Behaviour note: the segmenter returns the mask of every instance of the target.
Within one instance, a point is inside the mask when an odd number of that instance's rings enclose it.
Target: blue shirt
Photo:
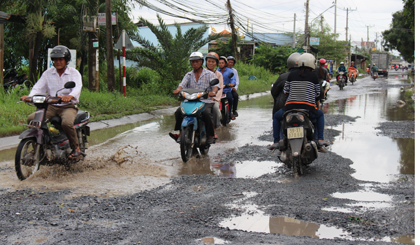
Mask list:
[[[227,67],[226,67],[222,73],[222,71],[219,67],[217,70],[217,71],[221,72],[223,76],[223,79],[224,85],[232,84],[236,85],[236,78],[234,74],[230,79],[229,76],[232,73],[234,73],[233,70]],[[232,87],[227,87],[223,89],[224,94],[232,91]]]

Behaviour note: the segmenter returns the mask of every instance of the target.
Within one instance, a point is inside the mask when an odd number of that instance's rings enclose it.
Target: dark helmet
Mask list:
[[[234,62],[234,64],[236,64],[236,60],[233,56],[229,56],[228,55],[227,60],[233,60]]]
[[[216,61],[216,65],[217,67],[219,62],[219,58],[218,54],[214,52],[211,52],[207,54],[205,58],[205,59],[207,63],[207,59],[210,58],[215,59]]]
[[[227,63],[228,61],[226,57],[224,56],[220,56],[219,60],[224,60],[227,65]]]
[[[59,45],[54,47],[50,55],[52,61],[56,58],[64,58],[68,64],[71,59],[71,55],[70,51],[67,47],[62,45]]]

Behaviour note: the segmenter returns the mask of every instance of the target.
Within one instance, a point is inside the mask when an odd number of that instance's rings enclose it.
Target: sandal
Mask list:
[[[81,152],[74,150],[73,150],[71,154],[69,156],[70,159],[75,159],[81,156],[83,154]]]
[[[279,149],[279,143],[273,143],[272,145],[268,145],[267,148],[268,149],[270,150]]]

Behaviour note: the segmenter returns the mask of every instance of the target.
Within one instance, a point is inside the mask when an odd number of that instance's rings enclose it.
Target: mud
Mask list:
[[[224,147],[212,149],[215,155],[201,159],[193,159],[183,166],[187,168],[193,165],[202,171],[196,174],[167,177],[164,164],[178,164],[178,162],[161,156],[155,161],[164,161],[160,165],[150,164],[146,151],[135,146],[118,146],[115,153],[106,155],[100,152],[78,166],[74,166],[72,182],[63,181],[63,183],[78,185],[76,189],[63,185],[59,190],[42,187],[51,177],[40,175],[40,186],[33,188],[26,186],[18,190],[0,189],[0,244],[387,244],[397,243],[414,244],[414,174],[399,174],[394,182],[384,183],[358,180],[352,176],[355,171],[351,160],[332,152],[322,154],[308,167],[305,175],[295,179],[289,169],[277,160],[277,152],[270,151],[264,147],[272,142],[271,130],[268,126],[261,135],[255,136],[257,141],[227,147],[228,143],[219,143]],[[327,239],[306,233],[285,235],[265,232],[261,229],[244,229],[235,224],[235,217],[257,217],[262,214],[271,218],[270,222],[281,217],[294,223],[305,222],[307,228],[316,226],[344,231],[342,235],[333,235]],[[243,165],[266,166],[267,161],[276,163],[270,172],[252,177],[225,177],[215,174],[211,167],[216,165],[231,164],[239,174]],[[337,126],[354,123],[359,118],[345,115],[332,115],[326,114],[325,140],[333,141],[341,132]],[[385,123],[378,126],[381,133],[399,129],[395,134],[411,136],[413,129],[408,121],[395,121],[390,124]],[[84,189],[89,189],[89,184],[109,186],[95,196],[91,193],[83,194]],[[150,188],[129,185],[133,178],[145,178],[145,182],[150,181]],[[112,181],[124,181],[112,176],[121,173],[127,174],[123,184]],[[169,180],[158,185],[152,184],[155,177]],[[255,223],[248,226],[269,226],[273,223]],[[109,178],[95,178],[94,171],[104,171],[96,176],[109,176]],[[78,172],[78,168],[86,169],[86,163],[94,170]],[[364,192],[373,199],[362,199]],[[57,176],[55,183],[66,176]],[[123,188],[112,188],[115,186],[127,186]],[[255,205],[256,209],[248,208]]]

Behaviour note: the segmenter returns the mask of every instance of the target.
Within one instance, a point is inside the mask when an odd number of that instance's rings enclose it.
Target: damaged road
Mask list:
[[[15,189],[3,187],[0,191],[0,244],[389,244],[395,243],[414,244],[414,174],[396,174],[393,180],[384,182],[361,180],[353,176],[357,170],[353,161],[336,153],[333,145],[328,153],[322,154],[308,168],[305,175],[295,179],[289,169],[277,159],[278,152],[268,151],[265,146],[272,142],[270,119],[261,126],[265,129],[246,143],[237,145],[228,140],[216,144],[208,157],[192,159],[187,164],[199,166],[208,174],[199,174],[172,176],[169,182],[153,188],[122,195],[109,197],[105,194],[95,195],[72,196],[72,186],[59,191],[52,187]],[[355,116],[333,113],[325,115],[326,122],[325,139],[339,143],[347,129],[365,117],[362,112]],[[397,136],[393,133],[389,134],[391,128],[399,129],[397,134],[414,139],[414,129],[409,120],[380,123],[376,130],[382,137]],[[275,163],[270,171],[253,177],[238,177],[242,166],[251,166],[255,169],[263,168],[268,163]],[[241,114],[229,130],[236,131],[245,115]],[[178,161],[165,159],[175,164],[183,164]],[[338,90],[330,93],[337,97]],[[270,106],[265,110],[271,114]],[[228,178],[222,173],[228,172]],[[228,169],[220,167],[227,165]],[[224,137],[222,132],[219,138]]]

